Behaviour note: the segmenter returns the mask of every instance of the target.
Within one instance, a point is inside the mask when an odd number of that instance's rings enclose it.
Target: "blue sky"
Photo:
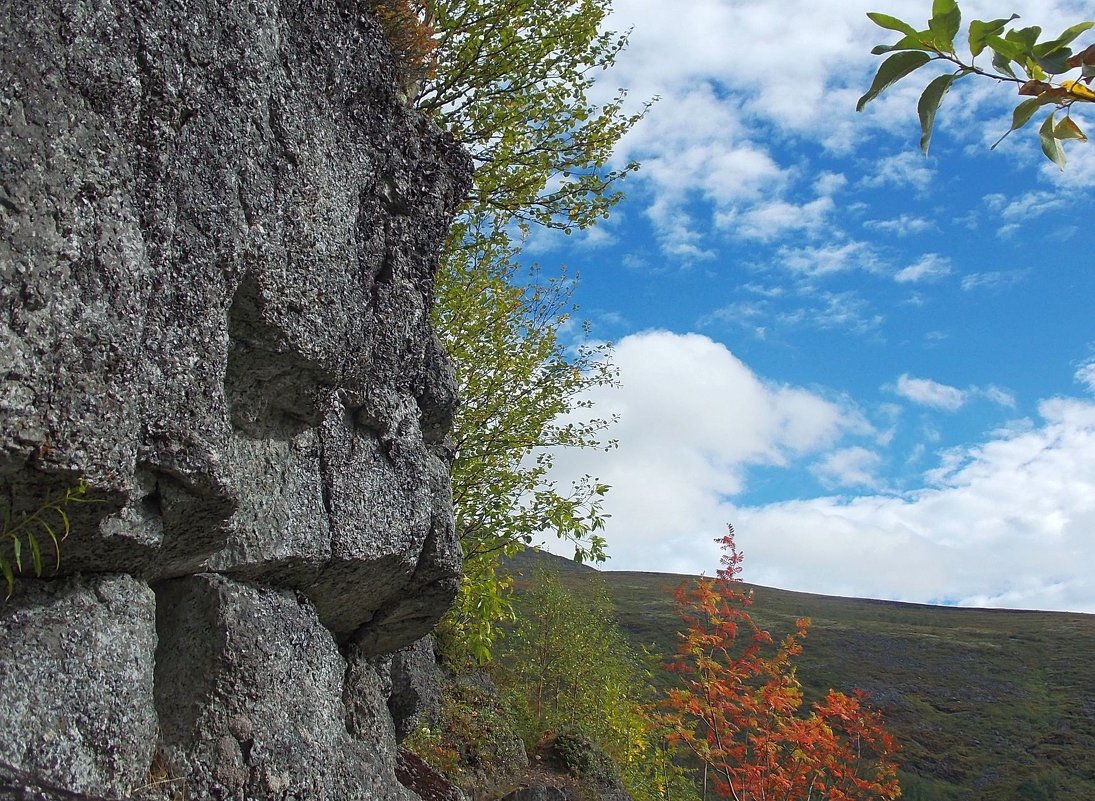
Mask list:
[[[630,47],[601,82],[606,92],[624,85],[635,100],[661,96],[646,119],[621,141],[617,157],[644,165],[625,185],[627,198],[600,228],[571,236],[537,233],[527,244],[528,259],[581,274],[574,295],[596,338],[615,342],[621,386],[594,393],[599,413],[618,413],[616,451],[559,454],[556,479],[595,474],[613,486],[607,503],[611,568],[712,574],[719,561],[714,540],[732,520],[745,555],[745,580],[797,590],[918,601],[1095,612],[1095,260],[1091,222],[1095,208],[1095,145],[1073,144],[1063,173],[1042,157],[1033,127],[988,150],[1010,122],[1011,91],[967,79],[946,97],[929,158],[919,154],[916,100],[931,74],[911,76],[859,115],[853,110],[879,62],[869,48],[892,38],[864,17],[872,9],[924,24],[931,2],[807,0],[616,0],[612,29],[633,28]],[[1095,14],[1089,4],[1034,0],[1006,4],[961,3],[965,19],[1011,14],[1055,32]],[[1095,113],[1077,117],[1095,131]]]

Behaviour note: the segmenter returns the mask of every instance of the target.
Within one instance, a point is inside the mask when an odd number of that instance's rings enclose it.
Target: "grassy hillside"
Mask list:
[[[796,618],[808,615],[814,621],[798,673],[808,693],[821,695],[830,687],[847,692],[858,687],[869,691],[901,745],[905,798],[914,801],[1050,801],[1090,801],[1095,798],[1095,615],[962,609],[821,596],[755,587],[754,620],[774,634],[790,631]],[[634,640],[663,655],[674,650],[678,625],[670,592],[687,577],[666,574],[595,571],[549,555],[524,556],[513,564],[514,573],[530,575],[533,566],[546,566],[576,585],[595,575],[605,580],[616,605],[619,621]]]

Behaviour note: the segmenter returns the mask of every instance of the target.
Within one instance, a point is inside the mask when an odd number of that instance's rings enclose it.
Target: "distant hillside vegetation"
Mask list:
[[[906,801],[1092,801],[1095,797],[1095,615],[953,608],[831,597],[756,587],[752,617],[774,634],[790,631],[796,618],[808,615],[814,621],[798,673],[808,694],[822,695],[829,687],[846,692],[858,687],[869,691],[901,745],[902,781]],[[529,551],[508,563],[520,586],[540,568],[551,570],[576,587],[596,576],[606,582],[622,626],[634,642],[666,656],[675,649],[678,621],[672,605],[672,589],[690,577],[669,574],[598,571],[549,554]]]

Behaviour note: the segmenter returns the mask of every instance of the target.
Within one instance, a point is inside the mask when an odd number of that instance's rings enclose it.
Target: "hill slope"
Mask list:
[[[1095,615],[952,608],[822,596],[755,587],[754,619],[774,634],[790,631],[797,617],[809,616],[814,621],[798,671],[808,695],[821,695],[830,687],[847,692],[857,687],[869,691],[901,745],[905,799],[968,801],[1088,801],[1095,798]],[[595,576],[605,581],[614,600],[620,622],[633,640],[664,656],[675,650],[678,621],[672,605],[672,589],[688,577],[669,574],[595,571],[549,555],[529,554],[513,562],[513,573],[528,576],[539,566],[560,573],[565,581],[579,584]]]

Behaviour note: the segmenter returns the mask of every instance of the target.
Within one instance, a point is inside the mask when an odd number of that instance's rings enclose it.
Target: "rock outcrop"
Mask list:
[[[87,794],[225,799],[395,799],[410,795],[395,779],[396,731],[390,710],[392,654],[426,635],[456,592],[460,563],[449,498],[446,438],[456,401],[451,371],[431,326],[432,278],[440,245],[470,179],[470,163],[457,144],[397,101],[395,66],[368,3],[351,0],[26,1],[5,3],[0,20],[0,501],[16,518],[83,480],[91,502],[65,506],[71,526],[57,574],[21,579],[0,613],[0,764],[53,786]],[[406,691],[393,704],[406,719]]]

